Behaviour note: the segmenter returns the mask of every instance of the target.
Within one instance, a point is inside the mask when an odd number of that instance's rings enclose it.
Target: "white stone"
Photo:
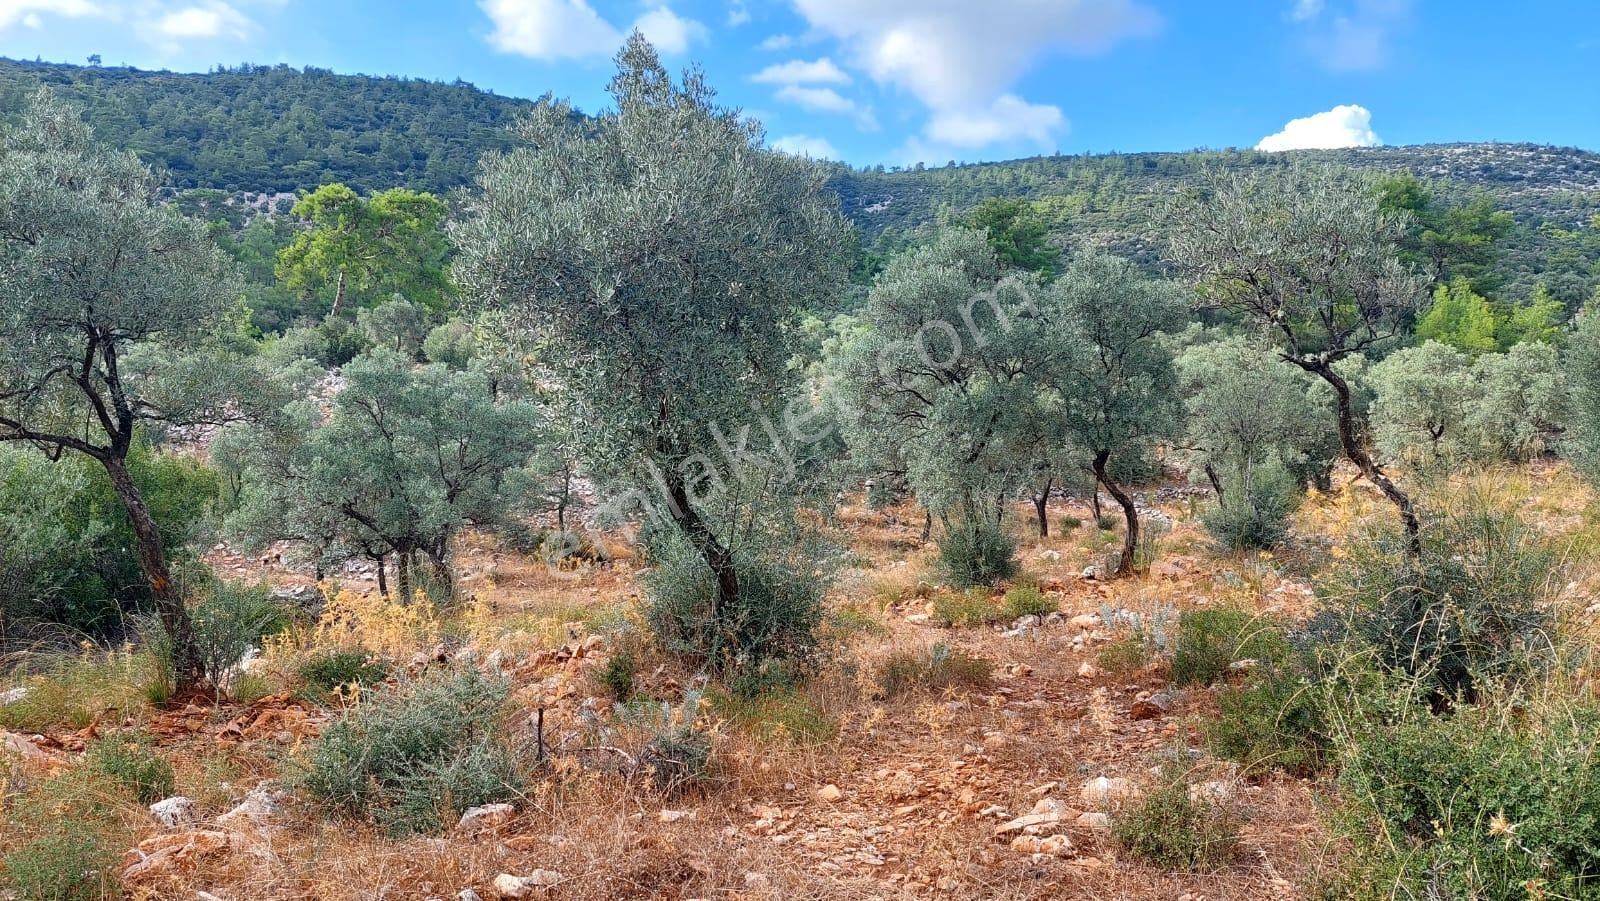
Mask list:
[[[1111,802],[1123,800],[1133,797],[1137,791],[1132,782],[1125,778],[1118,777],[1110,778],[1102,776],[1085,781],[1079,796],[1087,806],[1102,806]]]
[[[231,810],[216,818],[219,824],[232,829],[262,825],[279,811],[279,805],[272,797],[268,787],[263,783],[250,790],[242,801]]]
[[[514,810],[513,804],[505,803],[495,803],[471,808],[463,813],[456,827],[459,832],[474,832],[497,827],[509,819]]]
[[[30,692],[28,686],[19,686],[0,693],[0,706],[4,706],[18,703],[24,700]]]
[[[510,874],[501,874],[494,879],[493,886],[502,897],[509,898],[529,897],[538,889],[551,887],[561,882],[564,877],[558,871],[537,869],[525,876],[518,876]]]
[[[1099,832],[1109,831],[1111,824],[1109,816],[1102,812],[1083,812],[1076,818],[1075,825],[1083,829]]]
[[[149,812],[166,827],[174,828],[192,823],[195,819],[194,804],[191,799],[181,796],[173,796],[149,805]]]

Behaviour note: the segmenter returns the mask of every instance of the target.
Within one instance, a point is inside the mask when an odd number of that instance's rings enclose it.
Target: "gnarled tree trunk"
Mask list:
[[[158,615],[171,643],[171,663],[178,694],[188,693],[203,687],[204,673],[196,648],[192,622],[181,595],[172,581],[159,528],[150,513],[141,491],[135,483],[123,457],[113,454],[101,458],[115,491],[127,512],[135,535],[137,554]]]
[[[739,600],[740,584],[733,554],[704,521],[690,503],[686,486],[681,478],[674,475],[666,479],[669,513],[675,524],[689,539],[713,573],[717,583],[711,614],[713,628],[720,631],[726,626],[728,614]]]
[[[1039,535],[1040,539],[1049,538],[1048,505],[1049,495],[1053,485],[1053,478],[1047,478],[1044,485],[1039,493],[1035,495],[1034,500],[1038,521]]]
[[[1319,361],[1311,364],[1299,363],[1302,367],[1322,378],[1334,390],[1336,398],[1337,430],[1344,453],[1367,479],[1375,485],[1398,510],[1406,536],[1408,552],[1414,559],[1421,556],[1420,523],[1413,500],[1383,470],[1371,456],[1361,438],[1348,384],[1328,363]]]
[[[1140,527],[1136,507],[1131,496],[1109,475],[1107,467],[1110,452],[1100,451],[1095,456],[1093,466],[1096,477],[1122,508],[1126,525],[1124,542],[1118,565],[1114,575],[1119,576],[1131,575],[1134,571],[1135,553],[1139,538]]]

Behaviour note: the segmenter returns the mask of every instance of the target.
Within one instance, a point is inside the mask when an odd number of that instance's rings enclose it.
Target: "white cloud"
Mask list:
[[[1393,33],[1408,21],[1413,0],[1345,0],[1333,9],[1326,0],[1298,0],[1289,17],[1299,24],[1302,42],[1306,49],[1323,67],[1333,71],[1361,71],[1379,69],[1388,62]]]
[[[623,41],[626,34],[600,15],[586,0],[479,0],[479,5],[495,26],[488,40],[497,50],[542,60],[578,59],[613,54]],[[657,49],[666,54],[684,53],[693,43],[707,39],[708,31],[701,22],[679,16],[666,3],[654,2],[633,24]]]
[[[180,39],[216,38],[225,36],[240,40],[247,38],[253,26],[252,22],[235,8],[223,2],[212,2],[203,5],[191,6],[166,12],[156,21],[156,30],[163,38]]]
[[[878,124],[872,110],[840,94],[832,88],[798,85],[785,85],[776,92],[776,99],[793,104],[809,111],[847,115],[854,118],[858,127],[865,131],[877,131]]]
[[[655,7],[636,20],[634,25],[653,46],[664,54],[682,54],[694,43],[706,40],[710,36],[707,28],[700,22],[680,16],[663,4]]]
[[[752,77],[752,81],[760,83],[790,85],[814,83],[829,84],[849,84],[852,80],[850,76],[836,65],[831,59],[825,57],[812,61],[794,60],[768,66]]]
[[[1320,15],[1324,7],[1324,0],[1298,0],[1289,16],[1296,21],[1303,21],[1315,18]]]
[[[782,152],[798,156],[804,156],[816,159],[840,159],[841,155],[831,143],[823,138],[799,134],[794,134],[777,138],[771,142],[773,148]]]
[[[927,137],[938,143],[958,148],[977,148],[997,143],[1023,140],[1040,145],[1047,145],[1067,127],[1067,119],[1057,106],[1030,103],[1010,94],[1004,94],[987,106],[937,110],[926,128]]]
[[[89,0],[0,0],[0,30],[4,30],[15,24],[21,23],[27,27],[37,29],[43,24],[42,15],[49,15],[71,18],[99,17],[108,15],[109,11]]]
[[[1161,21],[1155,12],[1136,0],[993,0],[981,4],[963,0],[792,0],[812,27],[845,42],[856,64],[868,71],[876,81],[906,89],[932,108],[991,102],[1008,88],[1041,53],[1058,50],[1080,53],[1101,52],[1123,39],[1151,33]]]
[[[177,53],[184,41],[221,39],[244,40],[255,30],[255,23],[228,0],[0,0],[0,32],[16,24],[39,31],[50,25],[53,18],[72,20],[95,20],[120,26],[139,39],[166,54]],[[277,5],[278,0],[250,0],[254,6]]]
[[[744,0],[733,0],[729,5],[727,24],[731,27],[737,27],[749,23],[752,18]]]
[[[622,41],[623,35],[597,14],[585,0],[480,0],[480,6],[496,27],[488,40],[496,49],[538,59],[578,58],[613,53]]]
[[[1322,149],[1377,146],[1383,142],[1372,129],[1370,112],[1360,105],[1341,105],[1327,111],[1289,121],[1281,131],[1263,138],[1256,146],[1257,151],[1282,151],[1300,149]]]
[[[789,49],[797,43],[793,35],[782,33],[771,35],[764,39],[759,46],[761,50],[772,51],[779,51]]]
[[[1057,106],[1031,103],[1011,92],[1013,84],[1044,54],[1063,52],[1083,55],[1104,52],[1123,40],[1152,34],[1161,24],[1160,16],[1141,0],[990,0],[982,5],[965,0],[791,0],[813,31],[839,40],[846,63],[867,73],[875,83],[907,92],[921,102],[931,113],[922,137],[908,144],[911,153],[936,152],[1020,141],[1046,145],[1067,127],[1066,117]]]
[[[844,113],[854,112],[856,108],[854,101],[844,97],[830,88],[786,85],[777,92],[776,98],[813,111]]]

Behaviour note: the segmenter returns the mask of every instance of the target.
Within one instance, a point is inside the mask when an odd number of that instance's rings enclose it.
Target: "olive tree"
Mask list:
[[[1005,275],[983,232],[950,227],[929,244],[895,256],[877,280],[859,317],[863,328],[841,345],[831,364],[835,400],[843,413],[844,433],[854,455],[871,459],[900,458],[912,488],[928,511],[947,519],[955,512],[964,519],[998,517],[1009,494],[1025,477],[1029,468],[1036,393],[1029,366],[1043,348],[1036,321],[1028,315],[1035,282]]]
[[[1155,442],[1172,436],[1178,428],[1180,402],[1171,351],[1163,336],[1182,327],[1188,302],[1176,285],[1143,276],[1131,262],[1107,255],[1089,254],[1074,261],[1065,274],[1042,295],[1041,315],[1048,325],[1054,351],[1047,369],[1041,367],[1040,380],[1058,394],[1065,427],[1088,452],[1095,477],[1122,509],[1127,527],[1116,575],[1132,573],[1141,530],[1134,497],[1116,476],[1116,468],[1149,453]]]
[[[1566,345],[1564,371],[1570,393],[1570,414],[1569,429],[1563,449],[1578,470],[1592,481],[1600,482],[1600,316],[1595,311],[1600,304],[1591,303],[1578,315],[1576,331]]]
[[[1478,400],[1469,411],[1467,425],[1475,445],[1491,458],[1510,461],[1527,461],[1554,448],[1565,431],[1570,417],[1570,398],[1559,352],[1551,344],[1543,342],[1517,343],[1504,353],[1483,355],[1477,360],[1471,377],[1478,389]]]
[[[138,431],[150,422],[174,425],[214,422],[232,415],[222,401],[235,385],[217,359],[194,361],[221,329],[239,298],[235,271],[203,227],[158,200],[160,181],[132,155],[97,146],[76,111],[41,93],[17,124],[0,129],[0,441],[30,442],[52,456],[81,453],[103,466],[131,523],[149,594],[172,643],[174,675],[181,691],[196,687],[203,678],[183,597],[173,583],[160,530],[127,464]]]
[[[1479,387],[1473,377],[1473,364],[1467,353],[1439,341],[1429,340],[1420,345],[1395,352],[1372,367],[1369,377],[1376,394],[1370,416],[1377,446],[1385,456],[1423,466],[1445,464],[1477,456],[1467,429],[1468,415],[1480,399]]]
[[[1271,348],[1251,336],[1235,335],[1197,342],[1184,350],[1176,360],[1187,419],[1182,445],[1192,454],[1192,470],[1212,488],[1218,508],[1205,520],[1215,535],[1233,547],[1270,546],[1286,533],[1287,519],[1307,482],[1324,483],[1338,449],[1326,403],[1318,396],[1312,376],[1283,365]]]
[[[674,81],[647,42],[636,33],[620,52],[610,90],[616,106],[594,118],[580,118],[564,102],[541,104],[520,124],[512,151],[486,156],[464,219],[452,225],[458,282],[478,306],[510,312],[501,320],[538,345],[537,363],[578,457],[592,474],[638,501],[692,547],[714,579],[706,629],[724,634],[742,598],[740,563],[720,511],[733,482],[760,466],[744,462],[765,451],[782,458],[791,430],[774,424],[797,382],[790,363],[799,312],[833,301],[846,287],[850,234],[821,167],[765,148],[759,124],[717,103],[697,70]]]
[[[236,472],[241,486],[237,505],[227,518],[231,531],[256,544],[290,540],[308,548],[322,564],[364,555],[377,563],[381,588],[387,594],[387,560],[394,557],[399,594],[409,602],[418,565],[425,559],[437,581],[448,589],[451,579],[449,556],[453,537],[467,524],[497,525],[508,501],[502,487],[509,475],[527,464],[538,443],[537,410],[526,400],[495,400],[483,373],[453,371],[440,364],[417,366],[393,351],[375,351],[354,360],[342,371],[347,382],[325,423],[313,403],[294,403],[276,423],[231,426],[213,451],[221,468]]]
[[[1254,321],[1275,344],[1284,360],[1321,379],[1333,392],[1336,425],[1343,453],[1396,506],[1413,553],[1420,553],[1419,521],[1413,500],[1373,458],[1366,420],[1357,410],[1351,386],[1337,368],[1341,360],[1381,347],[1403,335],[1426,297],[1424,279],[1404,266],[1396,254],[1408,222],[1404,214],[1385,210],[1369,177],[1330,167],[1295,167],[1287,170],[1244,175],[1223,174],[1179,195],[1169,210],[1172,261],[1197,284],[1202,306],[1225,310]]]

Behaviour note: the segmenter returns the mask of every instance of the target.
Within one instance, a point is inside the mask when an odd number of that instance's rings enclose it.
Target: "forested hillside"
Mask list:
[[[15,112],[42,83],[84,110],[101,140],[137,151],[146,162],[168,170],[174,187],[273,193],[311,188],[337,180],[366,191],[398,186],[439,192],[468,182],[483,152],[510,146],[504,127],[532,102],[497,96],[462,82],[450,84],[403,78],[337,75],[327,70],[247,65],[200,75],[26,62],[0,59],[0,109]]]
[[[42,82],[83,108],[101,140],[137,151],[147,163],[167,169],[173,187],[251,193],[300,192],[338,181],[365,193],[395,187],[441,193],[470,182],[480,155],[510,146],[506,126],[535,101],[497,96],[468,84],[333,73],[327,70],[245,65],[201,75],[0,60],[0,109],[16,110]],[[1594,217],[1600,210],[1600,153],[1528,144],[1448,144],[1272,154],[1244,151],[1049,156],[1003,162],[908,169],[838,167],[833,182],[848,216],[885,253],[905,245],[905,233],[936,221],[944,209],[961,214],[989,196],[1027,197],[1038,203],[1058,244],[1101,246],[1153,267],[1167,238],[1153,216],[1172,187],[1210,168],[1253,169],[1307,159],[1415,175],[1432,183],[1439,200],[1453,204],[1486,193],[1495,208],[1513,213],[1516,225],[1501,243],[1506,281],[1514,294],[1527,296],[1539,281],[1571,309],[1593,289]]]

